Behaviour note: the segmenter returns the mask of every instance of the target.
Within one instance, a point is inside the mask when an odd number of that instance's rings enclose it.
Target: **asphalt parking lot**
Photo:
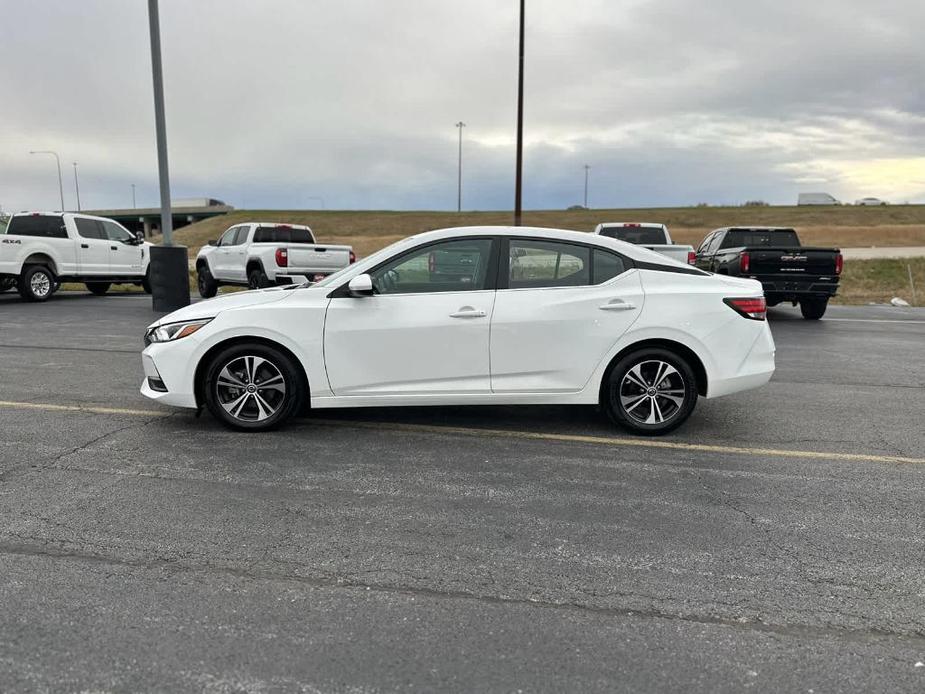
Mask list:
[[[142,329],[155,318],[146,295],[97,297],[64,293],[39,306],[0,297],[0,691],[389,691],[397,689],[479,691],[844,691],[925,689],[925,310],[834,306],[821,323],[804,322],[793,309],[771,310],[779,370],[763,389],[701,403],[687,424],[670,436],[652,441],[625,436],[591,408],[460,408],[333,411],[310,415],[278,433],[248,436],[228,432],[207,416],[158,408],[138,394]]]

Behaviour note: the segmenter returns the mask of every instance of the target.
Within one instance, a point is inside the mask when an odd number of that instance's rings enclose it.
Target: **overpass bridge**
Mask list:
[[[114,219],[133,232],[143,231],[146,238],[160,233],[160,228],[161,209],[157,208],[108,209],[102,210],[83,210],[82,213]],[[174,230],[204,219],[227,214],[236,208],[219,200],[204,198],[188,202],[181,200],[176,201],[172,206],[171,213]]]

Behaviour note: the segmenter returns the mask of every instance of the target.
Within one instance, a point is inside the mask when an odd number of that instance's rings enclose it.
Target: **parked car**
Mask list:
[[[205,298],[214,297],[221,285],[247,286],[251,289],[264,288],[274,284],[281,285],[319,280],[354,262],[357,258],[350,246],[317,244],[311,229],[307,226],[260,222],[236,225],[226,230],[219,239],[202,248],[197,255],[196,264],[199,294]]]
[[[889,203],[881,199],[873,197],[866,197],[857,200],[855,204],[859,206],[885,206]]]
[[[836,295],[844,258],[837,248],[803,247],[795,230],[791,228],[761,227],[743,228],[724,228],[713,231],[702,242],[697,252],[697,266],[705,270],[723,275],[743,277],[760,281],[769,307],[784,302],[799,304],[804,319],[819,319],[824,315],[829,299]]]
[[[672,262],[651,251],[599,235],[553,229],[476,227],[427,232],[398,242],[316,283],[227,295],[187,307],[157,320],[145,331],[143,395],[176,407],[206,408],[227,427],[255,432],[281,425],[308,403],[313,409],[391,405],[546,404],[601,405],[615,423],[645,436],[669,432],[687,419],[699,397],[711,398],[760,386],[769,380],[774,369],[774,344],[765,319],[765,302],[759,281],[714,275]],[[432,274],[427,268],[437,253],[447,270]]]
[[[600,235],[641,246],[683,263],[694,264],[695,260],[695,252],[692,246],[674,244],[670,236],[667,226],[662,223],[606,223],[598,224],[593,233]]]
[[[14,283],[23,299],[30,301],[46,301],[62,282],[81,282],[96,295],[105,294],[112,284],[136,284],[150,292],[148,273],[151,246],[113,220],[84,214],[52,212],[26,212],[12,215],[4,233],[0,235],[0,291],[10,290]]]

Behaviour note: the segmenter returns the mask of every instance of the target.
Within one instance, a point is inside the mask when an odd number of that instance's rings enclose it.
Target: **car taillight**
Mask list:
[[[745,318],[764,321],[766,318],[767,307],[765,297],[760,297],[756,298],[752,297],[750,298],[724,298],[723,301],[734,310]]]
[[[692,250],[688,251],[687,258],[687,260],[688,264],[693,265],[696,263],[696,252]]]
[[[837,252],[835,262],[835,274],[840,275],[843,269],[844,263],[843,255]]]
[[[748,252],[742,252],[740,255],[740,271],[743,273],[748,273],[750,266],[750,256]]]
[[[352,250],[350,251],[349,252],[349,264],[352,264],[356,262],[356,256],[355,252]]]
[[[279,248],[276,250],[275,257],[277,266],[282,267],[288,267],[288,250],[285,248]]]
[[[428,269],[431,274],[435,271],[435,255],[432,251],[428,256]]]

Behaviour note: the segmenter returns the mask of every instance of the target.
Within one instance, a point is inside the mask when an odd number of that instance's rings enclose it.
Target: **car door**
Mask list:
[[[110,273],[114,276],[141,276],[143,263],[142,254],[142,246],[137,242],[136,237],[118,223],[108,220],[100,221],[110,243],[109,247],[110,253]]]
[[[100,221],[95,219],[76,217],[74,221],[78,237],[77,251],[80,275],[99,275],[104,276],[110,274],[110,242]]]
[[[237,279],[233,275],[231,267],[231,250],[235,243],[236,236],[240,227],[234,226],[225,231],[219,240],[215,249],[209,255],[208,259],[213,277],[220,280],[231,281]]]
[[[701,269],[709,271],[710,269],[710,261],[709,252],[712,244],[719,232],[712,232],[703,240],[696,253],[696,257],[695,266]]]
[[[240,282],[245,282],[247,279],[246,267],[247,263],[247,242],[251,227],[251,225],[242,225],[237,227],[237,231],[232,240],[231,244],[226,250],[226,256],[227,262],[226,271],[230,279]]]
[[[644,299],[639,275],[628,260],[613,252],[580,244],[530,238],[510,238],[502,247],[500,278],[491,325],[491,386],[494,393],[531,393],[578,392],[586,386],[592,374],[614,345],[640,314]]]
[[[490,393],[489,349],[490,323],[494,300],[498,241],[487,236],[441,241],[407,251],[370,271],[375,295],[353,298],[340,289],[331,299],[326,314],[324,336],[325,364],[331,390],[338,396],[436,395]]]

